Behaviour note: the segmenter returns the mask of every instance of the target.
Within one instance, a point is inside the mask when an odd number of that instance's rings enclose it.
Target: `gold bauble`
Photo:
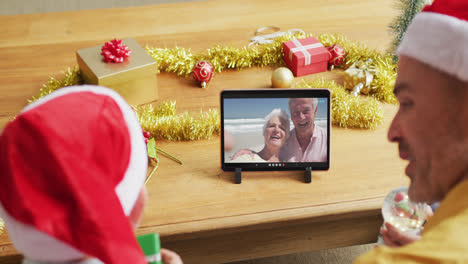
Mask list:
[[[284,67],[280,67],[275,70],[272,74],[271,80],[272,82],[272,86],[275,88],[290,88],[292,85],[294,81],[294,76],[292,72],[288,68]]]

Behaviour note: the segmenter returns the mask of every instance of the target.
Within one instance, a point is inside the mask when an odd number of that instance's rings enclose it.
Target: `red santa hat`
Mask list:
[[[463,81],[468,81],[468,50],[467,46],[468,40],[468,1],[464,0],[435,0],[432,5],[427,6],[418,14],[417,14],[408,28],[401,42],[397,51],[398,55],[404,55],[418,60],[435,68],[458,78]]]
[[[130,213],[144,184],[147,168],[147,159],[146,148],[139,123],[131,107],[115,92],[106,88],[94,86],[77,86],[61,89],[27,106],[14,120],[7,124],[0,137],[0,215],[4,220],[15,247],[29,259],[40,261],[57,262],[74,260],[87,256],[95,257],[106,263],[146,263],[144,255],[139,246],[127,217]]]

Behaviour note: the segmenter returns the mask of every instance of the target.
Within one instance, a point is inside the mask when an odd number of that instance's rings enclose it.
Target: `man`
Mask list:
[[[327,161],[328,154],[327,151],[327,130],[315,124],[315,119],[317,114],[318,102],[318,98],[291,98],[288,102],[292,121],[295,128],[290,132],[287,140],[280,152],[280,161],[299,162],[322,162]],[[233,155],[232,160],[236,159],[240,155],[250,154],[253,158],[255,154],[251,150],[243,149],[237,152]]]
[[[147,198],[144,182],[147,169],[147,156],[141,128],[130,106],[115,91],[95,86],[82,86],[61,89],[27,106],[14,120],[7,124],[0,136],[0,215],[4,220],[11,239],[16,249],[25,256],[24,263],[84,263],[88,264],[109,263],[134,263],[145,264],[146,260],[133,232],[139,224]],[[181,264],[180,257],[173,252],[162,250],[162,258],[166,263]]]
[[[400,56],[398,72],[394,92],[400,103],[400,107],[389,129],[388,138],[391,142],[398,143],[399,154],[401,158],[408,161],[405,173],[410,178],[409,195],[413,201],[431,203],[442,201],[432,217],[427,222],[419,240],[400,247],[389,247],[381,246],[359,259],[354,263],[468,263],[468,180],[468,52],[466,48],[468,41],[468,1],[448,0],[435,0],[433,4],[427,7],[414,18],[405,35],[398,50]],[[387,238],[391,240],[395,230],[388,230]],[[395,235],[394,240],[400,239]]]
[[[327,161],[327,129],[315,125],[315,119],[317,114],[318,98],[293,98],[289,100],[289,108],[292,120],[295,128],[290,132],[290,135],[285,144],[281,150],[280,157],[281,161],[298,162],[322,162]]]

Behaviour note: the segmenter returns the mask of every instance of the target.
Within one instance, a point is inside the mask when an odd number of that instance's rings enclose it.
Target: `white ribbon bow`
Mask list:
[[[279,28],[275,27],[263,27],[256,30],[255,37],[251,38],[251,43],[247,46],[250,46],[254,44],[261,44],[259,45],[266,44],[271,44],[275,38],[286,34],[290,34],[294,33],[299,32],[305,35],[304,31],[300,29],[292,29],[285,32],[283,32],[279,31]],[[260,35],[256,35],[264,31],[269,29],[278,30],[278,31],[270,34]]]

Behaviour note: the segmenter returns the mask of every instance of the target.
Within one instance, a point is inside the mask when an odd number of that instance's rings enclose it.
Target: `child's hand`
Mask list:
[[[172,251],[162,248],[161,247],[161,251],[160,251],[163,263],[166,264],[183,264],[181,257],[176,253]]]

